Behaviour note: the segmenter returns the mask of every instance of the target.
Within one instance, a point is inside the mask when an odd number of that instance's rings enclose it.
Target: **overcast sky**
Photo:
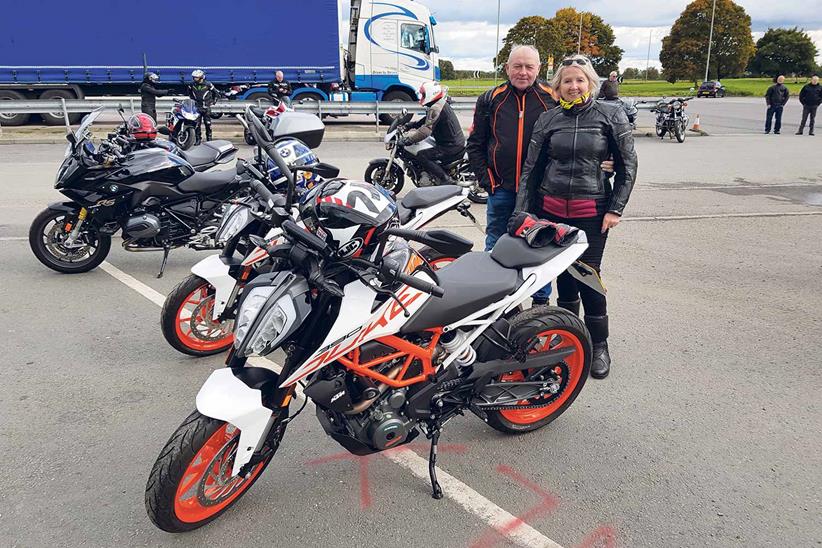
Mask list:
[[[522,17],[533,15],[552,17],[557,9],[570,6],[599,15],[614,28],[617,43],[624,51],[621,69],[631,66],[644,69],[651,35],[651,65],[659,67],[658,57],[662,38],[668,34],[671,25],[689,2],[682,0],[585,0],[575,2],[548,0],[502,0],[500,15],[500,42],[511,27]],[[421,0],[434,14],[438,22],[436,34],[442,57],[452,60],[456,68],[491,70],[491,59],[495,52],[497,9],[497,2],[493,0]],[[755,41],[770,27],[799,27],[807,31],[814,40],[820,53],[816,60],[822,63],[822,0],[737,0],[751,17]]]

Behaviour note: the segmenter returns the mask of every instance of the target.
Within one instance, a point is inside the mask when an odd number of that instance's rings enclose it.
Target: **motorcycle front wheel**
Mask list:
[[[29,233],[29,243],[34,254],[41,263],[55,271],[69,274],[86,272],[95,268],[104,261],[110,250],[112,237],[100,233],[86,221],[73,245],[67,245],[66,241],[77,221],[77,214],[47,209],[37,216],[32,223]]]
[[[675,132],[675,136],[678,142],[680,143],[684,142],[686,136],[685,121],[678,121],[676,125]]]
[[[179,352],[196,357],[201,357],[221,353],[230,348],[234,341],[233,330],[233,320],[218,322],[212,319],[215,291],[208,281],[196,275],[190,275],[174,288],[167,297],[161,312],[161,330],[168,343]]]
[[[189,126],[181,129],[176,138],[177,145],[183,150],[188,150],[194,145],[196,137],[194,128]]]
[[[386,163],[381,163],[370,164],[367,168],[364,174],[364,179],[366,182],[379,185],[387,190],[396,194],[400,192],[404,184],[404,174],[401,168],[396,164],[392,164],[390,173],[386,173]]]
[[[151,471],[146,488],[145,503],[148,516],[157,527],[165,531],[174,533],[194,530],[214,520],[239,500],[255,482],[269,463],[274,453],[255,466],[246,477],[231,475],[234,457],[239,439],[239,430],[226,422],[207,417],[195,411],[177,429],[163,448]]]
[[[666,127],[662,124],[657,123],[655,127],[655,129],[657,137],[663,138],[666,132]]]

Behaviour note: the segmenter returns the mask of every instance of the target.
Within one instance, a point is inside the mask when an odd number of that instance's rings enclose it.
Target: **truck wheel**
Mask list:
[[[267,105],[271,104],[271,99],[268,94],[264,93],[253,93],[248,96],[246,100],[256,102],[260,101],[262,104]]]
[[[62,98],[66,100],[72,100],[76,99],[75,94],[67,90],[47,90],[40,95],[39,99],[46,100],[58,100]],[[65,120],[62,111],[57,111],[50,113],[41,113],[40,115],[46,124],[56,126],[65,124]],[[83,118],[83,113],[68,113],[69,123],[73,125],[78,123]]]
[[[11,126],[16,126],[25,125],[30,120],[30,114],[22,113],[16,114],[0,114],[0,125]],[[13,90],[0,90],[0,101],[5,100],[24,100],[27,98],[22,94]]]
[[[318,94],[308,92],[310,93],[302,93],[296,97],[298,103],[306,103],[310,104],[317,103],[323,101],[323,97]],[[319,118],[324,119],[328,116],[324,114]]]
[[[383,102],[410,102],[415,100],[407,92],[396,90],[394,90],[387,93],[383,98]],[[379,120],[381,124],[390,125],[396,117],[396,115],[388,114],[380,114]]]

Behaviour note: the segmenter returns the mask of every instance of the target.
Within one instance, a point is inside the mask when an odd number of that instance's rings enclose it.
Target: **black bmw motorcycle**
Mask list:
[[[122,229],[124,248],[129,251],[164,251],[163,261],[158,276],[162,276],[169,250],[186,245],[195,249],[215,249],[214,237],[225,202],[244,192],[244,180],[233,171],[198,172],[183,158],[160,148],[149,148],[125,153],[108,139],[96,147],[92,144],[90,128],[103,109],[97,109],[87,116],[75,133],[66,135],[69,142],[64,160],[57,173],[55,188],[71,200],[51,204],[34,219],[29,232],[29,243],[35,255],[43,264],[56,271],[66,273],[86,272],[101,264],[110,250],[112,235]]]

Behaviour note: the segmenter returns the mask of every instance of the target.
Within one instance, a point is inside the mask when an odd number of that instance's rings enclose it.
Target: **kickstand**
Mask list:
[[[435,499],[443,499],[443,492],[440,485],[437,480],[436,473],[437,447],[440,434],[440,430],[438,426],[433,432],[429,457],[429,471],[432,488],[432,497]]]
[[[157,279],[162,278],[167,262],[168,256],[172,247],[166,246],[163,249],[163,257],[161,265],[160,270],[156,277]]]

